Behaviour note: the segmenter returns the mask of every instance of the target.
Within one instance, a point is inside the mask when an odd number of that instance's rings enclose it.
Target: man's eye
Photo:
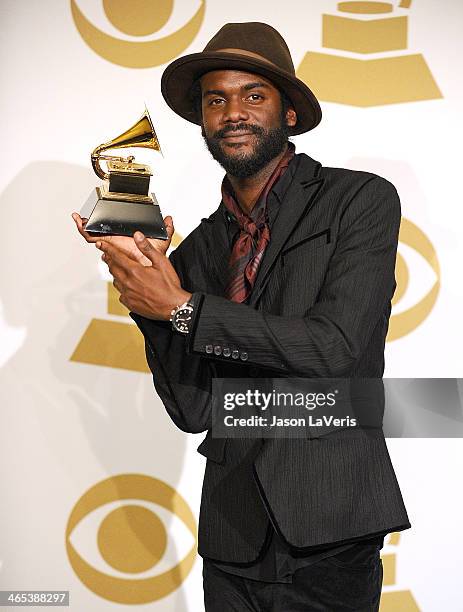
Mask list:
[[[209,105],[217,105],[224,101],[222,100],[224,99],[217,98],[209,101]]]
[[[247,98],[250,99],[253,101],[256,101],[264,98],[263,97],[263,96],[259,94],[252,94]]]

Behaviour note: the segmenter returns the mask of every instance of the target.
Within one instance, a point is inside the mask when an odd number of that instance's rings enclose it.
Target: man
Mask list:
[[[165,254],[174,230],[171,216],[165,218],[169,241],[147,240],[139,231],[131,238],[114,237],[97,240],[121,297],[145,337],[147,357],[156,389],[174,423],[185,432],[209,432],[198,449],[207,459],[199,525],[199,552],[202,556],[206,611],[378,610],[382,581],[380,551],[386,533],[411,527],[383,436],[339,431],[334,435],[312,435],[305,439],[228,439],[212,437],[211,396],[213,378],[280,377],[381,378],[384,370],[384,345],[395,284],[394,270],[400,219],[400,203],[394,185],[372,173],[325,167],[305,154],[297,154],[288,137],[313,129],[321,119],[320,106],[310,89],[296,77],[288,46],[277,31],[263,23],[226,24],[201,52],[177,59],[164,71],[161,88],[168,105],[182,117],[199,125],[210,152],[225,170],[220,207],[194,230],[167,259]],[[97,241],[85,233],[84,221],[74,215],[79,230],[88,241]]]

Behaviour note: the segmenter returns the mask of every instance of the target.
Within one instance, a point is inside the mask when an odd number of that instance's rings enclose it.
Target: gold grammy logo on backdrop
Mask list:
[[[121,474],[99,482],[84,493],[74,506],[68,520],[65,536],[66,551],[72,568],[82,583],[94,593],[107,600],[123,604],[145,604],[164,598],[179,587],[191,571],[197,554],[195,517],[187,503],[179,493],[165,482],[142,474]],[[194,544],[184,558],[171,569],[150,577],[136,578],[131,576],[150,570],[164,559],[169,537],[163,522],[152,510],[143,505],[135,504],[132,500],[154,503],[173,514],[182,521],[194,540]],[[86,561],[72,542],[71,534],[84,519],[103,505],[121,501],[130,499],[130,503],[113,508],[102,520],[96,536],[98,551],[108,566],[117,571],[119,575],[111,575],[101,571]],[[127,578],[119,577],[121,573],[127,574]]]
[[[389,587],[396,585],[396,553],[386,554],[381,555],[383,566],[383,590],[381,595],[380,612],[421,612],[410,590],[389,590]],[[393,532],[386,543],[387,545],[398,546],[400,538],[400,532]]]
[[[125,306],[119,302],[119,293],[114,287],[112,283],[107,282],[107,313],[121,319],[113,320],[96,318],[92,319],[72,355],[70,361],[147,373],[151,373],[146,361],[144,346],[144,339],[137,327],[129,317],[129,313]],[[183,239],[176,231],[171,242],[172,247],[176,248]]]
[[[364,107],[433,99],[443,97],[422,54],[403,53],[407,49],[408,13],[412,0],[402,0],[395,10],[392,2],[364,1],[339,2],[337,7],[341,15],[322,14],[322,46],[330,49],[364,55],[385,53],[385,57],[360,58],[331,53],[307,52],[297,71],[298,78],[309,84],[318,98],[325,101]],[[395,16],[389,16],[394,10],[399,14]]]
[[[196,36],[203,22],[205,11],[205,0],[200,0],[200,6],[191,18],[179,29],[171,34],[158,39],[134,41],[117,38],[106,33],[94,25],[83,13],[75,0],[71,0],[71,11],[74,22],[82,38],[93,51],[105,59],[115,64],[130,68],[147,68],[161,65],[171,60],[183,52],[192,42]],[[102,0],[104,12],[110,23],[122,33],[135,37],[144,37],[158,31],[167,24],[172,14],[174,6],[174,0],[131,0]]]
[[[408,334],[418,327],[428,316],[435,304],[440,288],[440,267],[435,249],[431,242],[421,229],[408,219],[402,217],[399,235],[399,242],[411,248],[424,258],[435,274],[435,280],[431,288],[416,304],[400,313],[391,316],[388,334],[386,340],[390,341],[398,339]],[[397,286],[392,302],[393,305],[398,304],[405,294],[409,285],[410,274],[409,269],[404,257],[398,251],[395,270]]]

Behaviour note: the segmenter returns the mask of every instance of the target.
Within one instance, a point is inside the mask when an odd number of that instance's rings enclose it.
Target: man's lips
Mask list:
[[[223,136],[222,135],[222,139],[226,145],[243,145],[247,143],[254,134],[251,132],[229,132]]]
[[[246,140],[251,136],[254,134],[251,132],[230,132],[221,137],[223,138],[221,139],[228,140],[236,141],[241,140]]]

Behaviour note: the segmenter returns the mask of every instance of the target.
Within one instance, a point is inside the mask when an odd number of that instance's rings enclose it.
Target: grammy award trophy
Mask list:
[[[84,230],[94,235],[114,235],[133,236],[135,231],[140,230],[149,238],[164,239],[168,238],[162,215],[154,193],[149,193],[151,170],[147,165],[135,163],[133,154],[127,157],[117,157],[104,154],[108,149],[134,147],[148,148],[162,153],[148,110],[145,108],[143,115],[133,126],[112,140],[97,146],[91,154],[91,160],[94,171],[105,182],[94,189],[80,212],[81,217],[89,219]],[[107,172],[103,169],[100,163],[103,159],[107,165]]]

